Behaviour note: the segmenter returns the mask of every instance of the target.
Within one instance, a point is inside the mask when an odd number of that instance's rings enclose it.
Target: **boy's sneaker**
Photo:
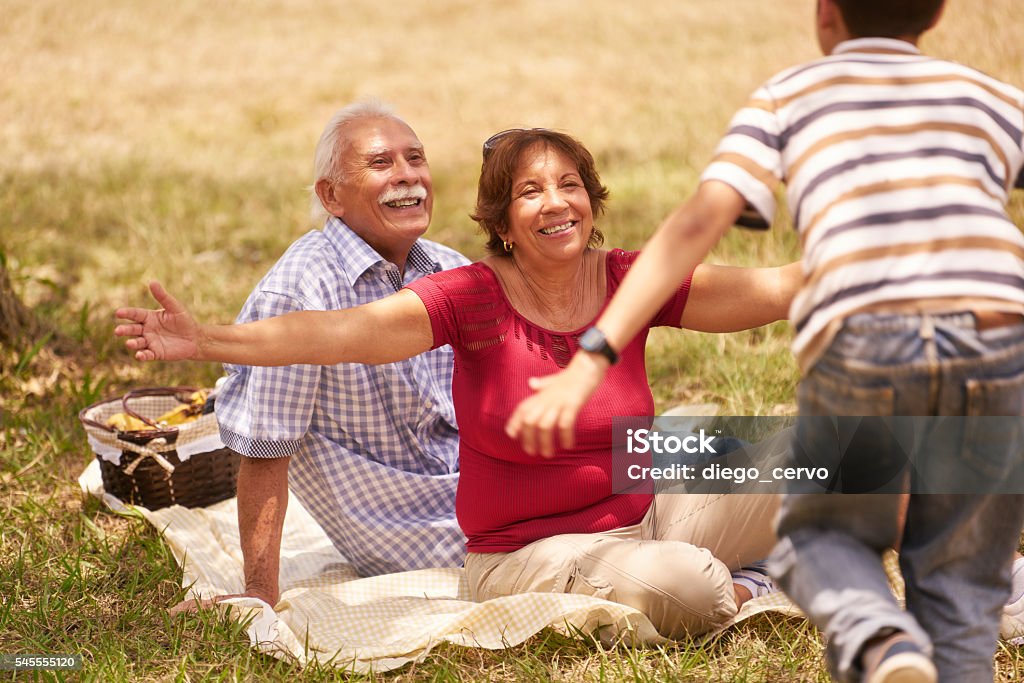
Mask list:
[[[1000,625],[1000,637],[1017,645],[1024,645],[1024,558],[1016,558],[1013,567],[1011,599],[1003,608]]]
[[[1021,593],[1013,600],[1005,605],[1001,616],[1000,627],[1000,637],[1004,640],[1009,641],[1016,645],[1024,645],[1024,593]]]
[[[1010,601],[1002,609],[1002,615],[999,619],[999,638],[1010,641],[1016,645],[1024,645],[1024,557],[1018,557],[1014,562],[1014,571],[1010,593]]]
[[[743,586],[749,590],[753,598],[759,598],[777,591],[774,582],[768,574],[765,561],[761,560],[731,573],[733,583]]]
[[[937,670],[932,662],[915,642],[905,632],[897,632],[867,650],[863,655],[864,663],[863,683],[936,683],[938,679]]]

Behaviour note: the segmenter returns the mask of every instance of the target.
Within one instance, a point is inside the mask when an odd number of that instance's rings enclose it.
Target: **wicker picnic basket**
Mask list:
[[[195,387],[160,387],[134,390],[123,396],[104,400],[84,408],[79,415],[99,464],[105,491],[123,501],[154,510],[177,504],[187,507],[202,507],[235,496],[239,455],[223,446],[214,414],[210,410],[183,424],[165,426],[153,422],[157,417],[188,403]],[[123,431],[108,425],[108,420],[119,412],[142,421],[148,428]]]

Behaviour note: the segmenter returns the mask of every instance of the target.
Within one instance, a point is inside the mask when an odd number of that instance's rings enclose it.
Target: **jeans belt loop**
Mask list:
[[[928,314],[922,314],[921,319],[921,323],[919,333],[921,338],[925,340],[930,340],[934,339],[935,333],[934,323],[932,317]]]

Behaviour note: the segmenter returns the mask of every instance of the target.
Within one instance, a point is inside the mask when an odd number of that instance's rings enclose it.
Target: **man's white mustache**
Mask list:
[[[378,200],[380,204],[397,201],[411,199],[417,199],[422,200],[426,199],[428,193],[425,187],[420,184],[409,186],[405,186],[390,188],[381,194]]]

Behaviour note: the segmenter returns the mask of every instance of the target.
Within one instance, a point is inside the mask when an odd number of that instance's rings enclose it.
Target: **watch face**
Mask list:
[[[615,364],[618,360],[618,353],[608,343],[603,332],[596,328],[591,327],[583,333],[579,339],[579,345],[581,349],[587,352],[598,353],[606,357],[611,364]]]
[[[589,352],[601,352],[608,345],[602,332],[596,328],[589,328],[579,339],[579,344],[582,349]]]

